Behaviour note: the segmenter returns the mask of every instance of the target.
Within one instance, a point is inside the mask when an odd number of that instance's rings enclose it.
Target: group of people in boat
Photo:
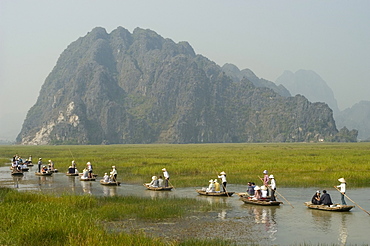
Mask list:
[[[32,155],[28,156],[30,157],[24,161],[23,160],[18,154],[17,154],[13,156],[12,160],[12,164],[11,169],[14,171],[12,172],[17,171],[19,172],[24,171],[28,171],[28,166],[33,166],[32,159]],[[40,173],[51,172],[55,172],[58,170],[54,168],[54,164],[51,159],[48,161],[48,165],[43,165],[42,160],[42,158],[39,158],[38,161],[38,167],[37,172]]]
[[[223,171],[217,176],[218,179],[212,179],[209,180],[209,184],[207,188],[205,188],[201,189],[207,192],[215,192],[219,193],[222,192],[221,189],[221,185],[223,192],[227,192],[226,188],[227,182],[226,173]],[[217,182],[219,181],[217,180],[220,179],[221,179],[221,183]]]
[[[51,160],[48,160],[48,164],[47,165],[43,165],[42,160],[42,158],[39,158],[38,163],[38,173],[44,173],[57,172],[57,169],[55,169],[54,164],[55,163]]]
[[[267,170],[264,170],[263,173],[264,177],[260,179],[263,183],[263,185],[259,186],[257,185],[253,182],[248,182],[247,192],[249,196],[250,199],[257,200],[263,200],[276,201],[276,195],[275,197],[276,187],[276,181],[274,175],[272,174],[269,175]]]
[[[166,168],[162,168],[163,176],[162,175],[158,176],[152,176],[152,179],[150,183],[146,183],[145,185],[149,187],[155,188],[168,187],[169,187],[169,182],[170,176]]]
[[[323,189],[322,194],[318,189],[311,199],[311,203],[315,205],[325,205],[329,206],[334,204],[333,203],[330,194],[329,195],[325,189],[324,191]],[[340,182],[340,185],[333,187],[340,188],[341,198],[341,204],[343,205],[347,205],[345,200],[344,197],[346,190],[346,182],[344,178],[341,178],[337,180]]]
[[[12,172],[17,172],[28,171],[28,166],[32,164],[32,157],[31,155],[28,160],[27,158],[24,162],[22,158],[17,154],[12,157],[12,163],[11,168]]]
[[[93,171],[93,164],[92,166],[91,162],[87,162],[85,168],[83,169],[81,179],[92,179],[94,178]]]
[[[103,176],[103,181],[106,183],[117,183],[117,177],[118,173],[116,167],[114,166],[112,166],[112,170],[110,172],[108,176],[108,173],[104,173],[106,174]]]

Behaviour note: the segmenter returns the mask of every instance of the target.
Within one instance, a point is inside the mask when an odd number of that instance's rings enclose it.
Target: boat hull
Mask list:
[[[102,180],[100,180],[100,184],[102,185],[111,186],[118,186],[122,183],[118,182],[105,182]]]
[[[240,200],[241,200],[246,204],[250,204],[262,206],[278,206],[283,203],[279,201],[272,201],[265,199],[267,200],[254,200],[247,197],[241,197]]]
[[[317,205],[313,204],[310,202],[305,202],[304,204],[309,208],[311,209],[327,211],[338,212],[344,212],[349,211],[353,208],[356,206],[345,205],[335,204],[331,206],[325,205]]]
[[[173,186],[165,187],[151,187],[145,184],[143,184],[145,188],[146,187],[148,190],[159,191],[171,191],[173,188]]]
[[[35,175],[40,176],[50,176],[53,174],[51,173],[42,173],[36,172]]]
[[[79,174],[77,173],[66,173],[66,176],[79,176]]]
[[[80,178],[80,181],[94,181],[97,179],[93,178],[87,178],[83,179],[85,178]]]
[[[11,175],[14,176],[23,176],[23,173],[21,172],[12,172]]]
[[[227,197],[231,196],[236,192],[210,192],[204,191],[200,189],[198,189],[196,190],[199,195],[212,196],[227,196]]]

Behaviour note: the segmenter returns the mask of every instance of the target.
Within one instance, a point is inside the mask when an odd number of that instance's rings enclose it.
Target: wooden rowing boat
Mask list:
[[[47,173],[39,172],[35,172],[35,175],[40,176],[50,176],[53,174],[50,172],[45,172]]]
[[[277,201],[270,201],[270,199],[264,199],[254,200],[253,198],[249,197],[241,197],[240,200],[241,200],[246,204],[250,204],[262,206],[280,206],[278,205],[283,204],[283,202]]]
[[[198,192],[198,194],[208,196],[228,196],[228,197],[233,195],[236,192],[208,192],[201,189],[196,189],[196,192]]]
[[[95,181],[96,180],[95,176],[94,178],[82,178],[81,176],[80,181]]]
[[[159,191],[171,191],[173,188],[173,186],[163,187],[152,187],[146,184],[143,184],[145,188],[146,187],[148,190]]]
[[[79,174],[77,173],[66,173],[66,176],[79,176]]]
[[[10,174],[13,176],[23,176],[23,173],[20,171],[15,171]]]
[[[343,212],[348,211],[355,207],[355,206],[348,205],[344,205],[336,204],[328,206],[329,205],[317,205],[313,204],[310,202],[306,202],[304,203],[308,208],[312,209],[328,211]]]
[[[111,186],[119,186],[121,183],[117,181],[115,182],[104,182],[104,180],[100,180],[100,184],[102,185]]]

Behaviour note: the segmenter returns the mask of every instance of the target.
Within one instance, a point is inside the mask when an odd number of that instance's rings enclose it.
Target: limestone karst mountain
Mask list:
[[[247,76],[236,80],[227,75],[220,66],[203,56],[196,54],[191,46],[186,42],[176,43],[169,39],[162,37],[153,31],[137,28],[131,33],[120,26],[108,34],[105,29],[98,27],[69,45],[60,56],[54,68],[44,82],[36,103],[29,111],[17,139],[18,144],[92,144],[115,143],[196,143],[265,142],[333,141],[337,132],[331,109],[325,103],[312,103],[302,96],[293,97],[263,86],[256,86],[256,81]]]

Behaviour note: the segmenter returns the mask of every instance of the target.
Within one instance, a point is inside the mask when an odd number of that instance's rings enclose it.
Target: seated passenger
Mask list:
[[[110,183],[110,179],[108,174],[106,172],[103,178],[104,182],[108,183],[109,181]]]
[[[158,181],[158,187],[163,187],[163,180],[162,176],[159,176]]]
[[[256,186],[254,189],[255,193],[253,198],[254,200],[258,200],[261,199],[262,195],[261,190],[259,186]]]
[[[84,170],[83,168],[83,174],[81,178],[84,179],[88,179],[89,177],[89,171],[86,167]]]
[[[150,188],[151,187],[157,188],[158,186],[158,181],[157,176],[152,176],[152,180],[149,184]]]
[[[220,184],[219,184],[217,179],[214,180],[215,188],[215,192],[220,192]]]
[[[214,182],[212,179],[208,182],[210,183],[208,188],[205,190],[208,192],[215,192],[215,187]]]
[[[261,198],[267,198],[267,187],[264,185],[262,185],[261,188]]]
[[[71,166],[69,166],[68,171],[68,173],[75,173],[76,172],[75,168],[74,168]]]
[[[328,206],[333,204],[330,196],[327,192],[326,194],[326,190],[323,190],[323,194],[320,198],[320,205],[328,205]]]
[[[42,173],[47,173],[48,172],[48,168],[45,166],[43,166],[41,170]]]
[[[320,203],[320,192],[318,189],[315,194],[313,196],[311,200],[311,203],[317,205],[321,204]]]

